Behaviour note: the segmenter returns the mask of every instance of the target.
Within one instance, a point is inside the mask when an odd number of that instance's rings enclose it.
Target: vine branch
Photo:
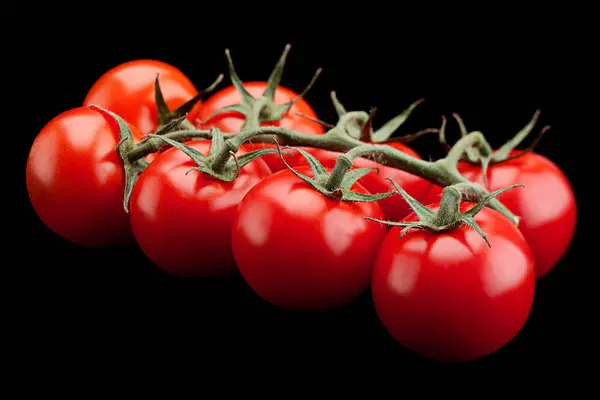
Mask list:
[[[346,119],[323,135],[310,135],[278,127],[267,126],[249,130],[236,134],[225,134],[225,144],[215,156],[211,165],[212,170],[219,171],[238,150],[242,144],[251,139],[255,143],[275,143],[272,135],[276,136],[287,146],[297,146],[310,147],[344,153],[332,172],[332,176],[342,176],[350,167],[353,159],[362,155],[377,154],[379,163],[414,174],[442,187],[462,183],[470,185],[473,192],[485,196],[489,193],[483,186],[470,182],[458,172],[456,165],[464,151],[472,146],[478,147],[482,154],[491,154],[491,147],[480,132],[469,133],[456,143],[445,158],[432,162],[413,157],[390,146],[375,144],[366,144],[348,134],[344,126],[350,121]],[[140,159],[151,153],[158,151],[166,143],[158,138],[148,138],[129,149],[127,156],[130,162]],[[208,130],[181,130],[162,135],[172,140],[180,142],[196,139],[212,139],[212,133]],[[518,218],[496,198],[489,200],[488,206],[500,212],[515,224],[518,224]],[[368,113],[352,115],[358,120],[368,119]]]

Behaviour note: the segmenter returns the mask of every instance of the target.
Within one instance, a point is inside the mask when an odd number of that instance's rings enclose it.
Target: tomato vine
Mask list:
[[[143,142],[133,145],[127,132],[121,132],[122,146],[124,141],[128,141],[127,151],[121,154],[127,172],[127,186],[124,204],[125,208],[135,180],[144,167],[137,161],[167,145],[185,150],[186,146],[180,143],[195,139],[213,139],[216,133],[224,142],[210,158],[199,162],[199,168],[215,177],[228,165],[231,173],[231,157],[244,144],[253,143],[275,144],[275,137],[287,146],[298,146],[346,153],[339,156],[330,177],[332,186],[352,165],[353,158],[365,155],[376,156],[378,163],[419,176],[440,187],[456,184],[469,185],[471,193],[477,193],[477,198],[481,199],[489,195],[489,191],[481,185],[468,180],[459,172],[458,163],[466,159],[482,165],[484,176],[489,163],[498,163],[531,132],[539,114],[509,142],[495,153],[482,133],[477,131],[468,134],[461,119],[455,114],[461,129],[461,138],[452,146],[448,146],[445,137],[446,120],[443,116],[440,129],[428,128],[414,134],[390,139],[393,132],[401,126],[423,99],[414,102],[400,114],[375,132],[372,127],[375,108],[369,113],[363,111],[347,111],[338,99],[335,92],[331,92],[331,98],[340,120],[334,126],[320,121],[316,121],[331,128],[322,135],[315,135],[275,126],[261,126],[263,122],[275,121],[282,118],[296,101],[304,96],[313,85],[322,70],[317,70],[311,81],[297,99],[278,106],[274,106],[274,93],[281,80],[290,45],[287,45],[270,76],[262,96],[255,98],[245,89],[234,67],[229,50],[224,51],[228,60],[230,79],[242,97],[242,102],[224,107],[211,114],[207,121],[222,113],[233,112],[239,113],[245,120],[240,132],[221,132],[218,128],[206,129],[189,129],[189,123],[181,112],[171,116],[170,121],[155,133],[147,136]],[[411,141],[424,134],[439,131],[440,142],[448,147],[447,157],[434,161],[424,161],[394,148],[386,143]],[[497,199],[491,198],[488,206],[500,212],[514,224],[518,224],[519,218]],[[275,153],[274,148],[256,154],[262,156]],[[217,84],[212,84],[206,91],[213,90]],[[229,172],[226,179],[233,179]],[[127,126],[121,123],[121,127],[126,130]]]
[[[217,170],[231,159],[231,152],[235,153],[242,144],[250,140],[255,142],[274,143],[273,137],[263,135],[275,135],[283,140],[284,144],[288,146],[302,146],[313,147],[326,150],[348,152],[338,159],[338,164],[332,174],[342,174],[350,167],[352,159],[362,154],[377,154],[380,163],[409,172],[426,179],[433,183],[444,187],[452,184],[463,183],[471,185],[474,191],[484,198],[488,194],[487,190],[480,185],[470,182],[459,173],[456,166],[465,150],[474,147],[478,148],[482,154],[491,155],[491,147],[481,132],[473,132],[461,138],[453,147],[446,157],[433,162],[418,159],[384,144],[366,144],[342,132],[346,118],[323,135],[310,135],[277,127],[264,127],[248,130],[238,134],[227,134],[222,136],[226,139],[222,148],[215,156],[212,161],[211,167]],[[160,149],[162,145],[162,139],[153,136],[140,143],[133,146],[127,154],[127,162],[134,162]],[[213,137],[214,130],[182,130],[165,134],[164,137],[174,141],[185,141],[191,139],[209,139]],[[489,206],[500,212],[517,225],[519,219],[497,199],[491,199]],[[366,112],[356,112],[351,115],[354,119],[364,123],[370,118]]]
[[[237,269],[254,292],[273,305],[294,310],[325,310],[347,303],[371,285],[375,308],[384,326],[398,342],[424,356],[449,361],[463,361],[485,356],[507,343],[523,327],[533,303],[535,281],[549,272],[568,249],[574,233],[577,209],[571,184],[556,164],[533,150],[549,126],[543,127],[535,140],[525,150],[516,150],[539,121],[540,110],[505,144],[494,150],[481,131],[469,131],[459,114],[453,114],[461,136],[452,146],[446,141],[446,117],[438,128],[426,128],[412,134],[394,135],[424,100],[419,98],[378,128],[374,127],[376,108],[365,111],[346,110],[334,90],[329,93],[339,121],[334,124],[322,121],[304,97],[323,70],[319,68],[300,94],[280,85],[290,45],[286,45],[267,81],[242,82],[226,49],[231,85],[202,101],[204,95],[217,89],[223,74],[204,90],[198,90],[182,72],[170,65],[149,60],[125,63],[104,74],[90,90],[82,106],[60,114],[40,131],[31,148],[25,173],[31,203],[43,222],[66,240],[85,246],[108,247],[124,245],[134,240],[153,263],[164,271],[183,278],[223,277]],[[434,132],[448,153],[436,161],[424,160],[405,143]]]

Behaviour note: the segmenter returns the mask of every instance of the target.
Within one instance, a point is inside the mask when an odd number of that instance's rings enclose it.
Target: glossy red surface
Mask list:
[[[550,272],[565,254],[573,239],[577,218],[577,206],[573,190],[567,178],[557,165],[542,155],[534,153],[529,153],[516,159],[492,166],[488,170],[488,183],[484,184],[481,168],[465,162],[460,163],[459,170],[468,179],[482,184],[492,191],[514,184],[521,183],[524,187],[509,190],[498,197],[513,213],[521,218],[519,227],[533,252],[536,265],[536,275],[538,279]],[[440,201],[441,188],[434,186],[430,190],[426,200],[430,202]]]
[[[324,134],[326,129],[320,124],[295,114],[302,114],[312,118],[318,118],[314,110],[305,99],[299,99],[291,108],[288,114],[282,120],[265,123],[261,126],[276,126],[308,134]],[[203,121],[208,119],[214,112],[226,106],[241,103],[242,99],[236,88],[232,85],[219,91],[207,99],[198,115],[198,119]],[[218,115],[205,123],[198,126],[202,129],[208,129],[213,125],[226,133],[238,133],[245,121],[243,116],[238,113],[231,112]],[[278,105],[286,103],[297,98],[298,94],[290,89],[278,85],[275,93],[274,104]],[[266,88],[266,82],[244,82],[244,86],[251,95],[256,98],[260,97]],[[274,173],[285,168],[278,155],[274,154],[262,157]],[[247,143],[245,147],[251,150],[265,148],[276,148],[272,144],[251,144]]]
[[[93,85],[88,92],[84,101],[84,105],[90,105],[94,104],[112,111],[136,126],[143,134],[152,133],[157,129],[158,121],[155,100],[155,80],[158,72],[161,90],[168,106],[171,111],[175,109],[198,94],[197,90],[191,81],[180,70],[169,64],[154,60],[133,60],[119,65],[103,74]],[[188,119],[193,122],[201,106],[199,101],[189,114]]]
[[[360,158],[353,160],[353,168],[378,168],[378,172],[374,171],[364,176],[359,182],[371,193],[383,193],[395,190],[394,186],[389,182],[388,178],[391,178],[412,196],[418,200],[423,200],[431,186],[429,182],[422,178],[399,169],[385,166],[365,158]],[[399,195],[393,195],[379,201],[387,220],[395,221],[399,220],[411,212],[407,202]],[[327,168],[334,168],[337,159],[341,153],[322,150],[316,150],[313,155]],[[421,158],[416,152],[404,144],[398,143],[390,143],[389,145],[407,154],[416,158]],[[305,160],[299,160],[298,165],[307,165]]]
[[[350,301],[369,286],[374,256],[387,229],[381,224],[368,222],[364,217],[382,218],[383,214],[377,203],[359,203],[335,201],[326,197],[298,178],[289,169],[274,174],[254,187],[241,202],[233,224],[233,252],[240,272],[250,287],[266,301],[283,308],[302,311],[331,309]],[[355,184],[354,191],[367,193],[361,185]],[[312,176],[309,168],[298,168],[301,173]]]
[[[52,120],[40,131],[33,144],[27,161],[26,178],[28,192],[34,209],[43,222],[60,236],[78,245],[106,247],[126,244],[132,241],[132,237],[128,217],[123,207],[124,173],[121,161],[117,155],[115,149],[119,139],[119,131],[115,120],[96,109],[81,107],[64,112]],[[135,127],[129,124],[135,140],[139,141],[141,135]]]
[[[130,217],[135,238],[141,249],[152,262],[165,271],[176,276],[196,278],[226,276],[236,269],[231,249],[231,229],[236,208],[248,190],[272,172],[261,159],[254,160],[241,169],[239,177],[231,182],[220,181],[196,170],[186,173],[197,165],[188,156],[178,149],[170,148],[160,155],[141,175],[133,191],[130,206]],[[208,156],[211,141],[193,141],[185,144]],[[238,155],[244,154],[241,150]]]
[[[526,323],[532,306],[535,288],[535,276],[533,260],[529,247],[519,230],[500,214],[488,208],[484,209],[474,218],[492,243],[490,249],[479,234],[466,226],[440,234],[413,228],[400,240],[401,227],[395,227],[389,231],[379,251],[374,269],[372,288],[374,305],[382,323],[391,335],[404,347],[423,356],[445,362],[469,361],[491,354],[510,342]],[[462,211],[473,206],[464,202],[461,206]],[[413,213],[406,220],[416,220]]]

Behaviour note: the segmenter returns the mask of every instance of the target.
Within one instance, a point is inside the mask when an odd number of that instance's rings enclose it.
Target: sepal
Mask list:
[[[282,161],[287,168],[300,179],[308,184],[317,191],[331,199],[338,201],[361,202],[372,202],[381,200],[394,194],[394,192],[390,192],[374,194],[368,194],[355,192],[350,189],[358,180],[367,174],[378,169],[374,168],[361,168],[348,171],[344,176],[339,186],[332,188],[327,188],[327,183],[330,175],[317,158],[300,148],[286,147],[284,148],[298,151],[307,161],[311,169],[313,174],[312,178],[297,171],[288,164],[283,157],[279,143],[275,140],[276,147]]]
[[[400,234],[401,240],[410,229],[421,229],[433,232],[443,232],[458,228],[463,225],[467,225],[476,231],[483,239],[490,248],[491,246],[486,234],[477,223],[474,218],[491,199],[508,190],[524,186],[521,184],[517,184],[506,187],[487,194],[479,199],[475,205],[466,211],[461,213],[459,207],[460,201],[466,198],[472,201],[479,192],[471,187],[473,184],[465,183],[447,186],[444,190],[442,199],[439,208],[437,212],[422,204],[411,196],[393,180],[388,178],[396,189],[395,193],[401,195],[411,208],[419,221],[402,222],[392,221],[388,221],[367,217],[366,219],[392,226],[398,226],[403,227]]]
[[[165,136],[160,136],[151,134],[146,136],[153,138],[158,138],[168,144],[180,150],[190,157],[196,166],[187,171],[186,174],[193,170],[199,171],[221,181],[230,182],[236,179],[239,175],[241,168],[256,159],[265,155],[278,153],[277,149],[263,149],[257,150],[238,156],[230,151],[231,158],[225,164],[223,168],[217,171],[211,167],[212,162],[222,149],[226,146],[222,132],[217,128],[211,128],[212,137],[211,146],[208,157],[197,150],[180,142],[171,139]]]
[[[318,69],[305,89],[295,98],[285,104],[277,105],[274,104],[275,94],[281,80],[285,64],[291,45],[287,44],[276,65],[272,71],[268,80],[267,86],[260,97],[256,98],[252,96],[244,86],[242,81],[236,72],[229,48],[225,50],[230,78],[232,83],[240,95],[242,99],[241,103],[227,106],[217,110],[206,119],[198,122],[205,124],[209,123],[211,119],[220,114],[228,112],[235,112],[244,116],[247,121],[252,119],[252,124],[244,124],[243,129],[253,129],[262,122],[271,122],[280,120],[286,116],[293,105],[307,94],[316,81],[323,68]]]
[[[181,119],[182,116],[186,116],[201,99],[207,94],[213,91],[223,79],[224,75],[220,74],[214,82],[205,89],[198,92],[198,94],[178,107],[173,111],[171,111],[165,101],[159,81],[159,74],[157,73],[155,80],[155,101],[157,112],[157,116],[159,124],[159,129],[175,120],[180,118],[182,123],[186,118]]]
[[[130,161],[127,155],[128,153],[134,145],[134,141],[132,133],[125,121],[118,115],[110,111],[95,105],[90,106],[107,114],[116,120],[119,128],[119,141],[115,149],[123,164],[125,175],[125,179],[123,205],[125,212],[129,213],[129,203],[132,191],[140,175],[148,165],[148,162],[142,158],[134,161]]]

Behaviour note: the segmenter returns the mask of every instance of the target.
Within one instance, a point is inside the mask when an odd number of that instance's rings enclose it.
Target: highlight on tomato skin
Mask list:
[[[28,194],[35,212],[46,226],[65,239],[78,245],[94,247],[109,247],[126,245],[133,242],[129,219],[123,207],[123,191],[125,179],[122,163],[115,150],[116,146],[119,141],[119,130],[116,121],[97,109],[88,107],[78,107],[66,111],[55,117],[42,128],[32,144],[26,165],[26,179]],[[134,125],[127,123],[136,142],[141,141],[141,134]]]
[[[369,222],[363,217],[383,218],[383,214],[377,202],[354,202],[333,200],[323,195],[296,176],[289,170],[283,170],[273,174],[252,188],[241,202],[233,222],[232,247],[238,270],[248,285],[264,300],[280,308],[295,311],[310,311],[329,310],[350,302],[357,296],[367,290],[370,283],[373,263],[377,250],[387,230],[383,225]],[[310,177],[314,177],[310,168],[304,167],[295,170]],[[356,182],[352,187],[354,191],[367,194],[367,190]]]
[[[262,158],[256,159],[241,168],[239,176],[231,182],[220,181],[196,170],[191,170],[197,166],[192,159],[181,150],[171,147],[163,152],[157,159],[148,166],[140,176],[132,192],[130,203],[130,216],[133,232],[137,243],[145,255],[160,269],[173,276],[191,279],[225,277],[236,271],[231,246],[231,229],[235,212],[241,200],[252,187],[272,173]],[[212,141],[196,140],[184,144],[208,156]],[[246,153],[242,148],[236,156]]]
[[[226,113],[210,118],[214,112],[226,106],[242,103],[242,97],[233,84],[216,92],[205,101],[197,116],[198,120],[206,122],[197,124],[199,129],[208,129],[216,127],[227,133],[239,133],[245,120],[243,115],[233,112]],[[261,122],[260,126],[277,126],[302,133],[320,135],[325,133],[325,128],[320,124],[300,115],[304,115],[317,120],[317,114],[311,105],[303,98],[298,98],[299,94],[294,91],[283,86],[279,85],[275,91],[274,104],[279,105],[298,99],[289,110],[287,114],[280,120],[268,122]],[[243,86],[253,97],[259,98],[267,87],[268,83],[263,81],[244,82]],[[262,157],[274,173],[286,168],[277,153]],[[244,147],[250,151],[267,148],[275,148],[275,145],[268,143],[245,143]],[[290,159],[292,167],[295,159]]]
[[[155,132],[159,124],[155,98],[155,81],[158,75],[161,91],[168,107],[172,111],[197,95],[198,90],[189,78],[180,70],[174,66],[161,61],[148,59],[140,59],[122,63],[109,70],[96,80],[89,90],[82,105],[97,105],[117,114],[137,127],[143,135]],[[194,121],[203,103],[198,101],[188,116],[188,121]]]
[[[536,278],[540,279],[547,275],[561,260],[569,248],[574,236],[577,218],[577,204],[572,186],[562,170],[553,162],[546,157],[537,153],[529,152],[522,156],[493,165],[488,168],[487,182],[484,182],[481,167],[462,161],[458,165],[459,172],[471,181],[479,183],[491,191],[517,183],[525,185],[521,190],[503,193],[502,201],[511,211],[520,217],[519,227],[533,252],[536,266]],[[426,197],[426,203],[439,202],[442,188],[432,183]],[[518,155],[519,150],[513,150],[508,156]]]
[[[387,234],[379,249],[375,263],[371,290],[375,309],[381,322],[391,336],[403,347],[426,358],[444,362],[468,362],[491,355],[511,342],[527,322],[532,308],[536,284],[534,261],[530,248],[519,230],[498,212],[485,207],[474,218],[489,238],[491,248],[476,231],[465,226],[441,234],[413,228],[400,240],[401,227],[393,227]],[[415,214],[410,214],[404,221],[415,221]],[[473,205],[461,203],[461,212]],[[440,204],[429,206],[435,210]]]

